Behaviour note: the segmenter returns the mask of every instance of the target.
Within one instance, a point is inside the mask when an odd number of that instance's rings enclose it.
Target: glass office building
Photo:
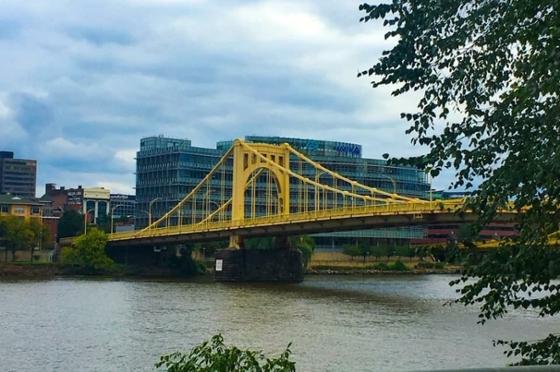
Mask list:
[[[159,136],[140,139],[140,149],[137,153],[136,186],[136,198],[137,206],[135,216],[137,228],[147,226],[150,213],[153,220],[161,216],[175,205],[200,182],[230,147],[234,141],[222,141],[217,143],[216,148],[193,147],[190,140],[170,138]],[[429,190],[426,174],[416,168],[404,166],[389,166],[385,160],[362,158],[362,145],[350,143],[307,139],[275,137],[246,136],[245,140],[249,142],[278,144],[287,143],[323,166],[344,176],[369,186],[408,196],[426,198]],[[315,235],[320,245],[331,246],[352,238],[415,239],[423,237],[423,230],[418,228],[403,229],[394,229],[358,231]],[[292,162],[291,167],[295,170],[298,164]],[[297,189],[292,189],[292,193],[297,193]]]
[[[135,214],[136,200],[135,195],[119,194],[110,194],[110,204],[113,216],[116,219],[132,219]]]

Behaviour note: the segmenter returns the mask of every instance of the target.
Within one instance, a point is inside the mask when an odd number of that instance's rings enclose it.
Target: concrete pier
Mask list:
[[[267,281],[278,282],[303,282],[304,274],[303,259],[300,251],[293,249],[239,249],[233,250],[229,249],[225,249],[216,252],[215,267],[215,280],[221,282],[263,282]]]

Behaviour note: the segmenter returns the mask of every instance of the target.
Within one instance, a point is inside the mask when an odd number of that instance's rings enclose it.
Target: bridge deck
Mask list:
[[[177,243],[189,241],[217,239],[226,238],[234,233],[247,237],[286,234],[301,234],[381,227],[426,224],[436,222],[457,222],[474,221],[476,217],[471,211],[463,210],[464,206],[462,199],[448,201],[426,202],[423,201],[395,204],[345,208],[253,218],[240,221],[230,221],[206,222],[198,224],[163,227],[111,234],[109,240],[111,245],[161,244],[173,242]],[[503,212],[498,219],[510,221],[516,213],[510,212]]]

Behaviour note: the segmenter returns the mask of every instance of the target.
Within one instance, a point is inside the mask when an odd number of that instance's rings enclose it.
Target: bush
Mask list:
[[[398,260],[388,265],[389,266],[389,270],[394,271],[410,271],[410,270],[402,261]]]
[[[262,351],[242,350],[234,346],[226,346],[223,341],[223,336],[219,334],[212,337],[210,341],[205,341],[201,344],[193,348],[188,354],[179,352],[174,353],[162,356],[159,361],[155,365],[157,369],[163,367],[170,372],[220,371],[227,372],[241,371],[260,372],[288,372],[295,371],[295,363],[289,360],[291,353],[289,344],[283,353],[277,358],[269,358],[264,355]]]
[[[206,267],[204,263],[197,260],[192,257],[193,249],[197,249],[191,245],[186,245],[180,249],[180,256],[173,255],[166,257],[164,264],[174,270],[178,275],[186,277],[194,276],[202,273],[206,272]]]
[[[105,249],[107,241],[107,235],[103,232],[97,229],[90,229],[86,235],[82,235],[76,239],[72,246],[64,250],[62,258],[64,264],[75,266],[84,274],[91,274],[109,270],[113,267],[113,262],[106,254]]]
[[[379,263],[377,263],[369,267],[370,268],[375,270],[386,271],[390,270],[389,266],[387,263],[381,262]]]
[[[436,266],[435,265],[433,262],[421,261],[422,262],[418,262],[415,266],[416,269],[432,269]]]
[[[443,269],[445,266],[446,265],[442,262],[433,262],[421,261],[423,262],[418,262],[415,266],[416,269]]]
[[[377,263],[367,268],[369,268],[374,270],[387,271],[410,271],[410,270],[402,261],[398,260],[396,261],[388,264],[383,262]]]
[[[309,236],[296,236],[291,238],[289,243],[292,247],[301,251],[303,258],[305,268],[308,268],[311,261],[311,258],[315,249],[315,241]]]

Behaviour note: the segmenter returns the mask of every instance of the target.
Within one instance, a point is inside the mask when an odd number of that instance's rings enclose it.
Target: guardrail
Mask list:
[[[209,221],[188,225],[179,225],[109,234],[109,241],[119,241],[155,237],[209,232],[278,225],[278,224],[311,222],[316,221],[359,217],[425,214],[447,214],[459,212],[465,207],[462,199],[454,200],[425,202],[427,201],[364,206],[357,206],[324,210],[292,213],[288,215],[279,215],[250,218],[239,221],[230,220],[226,221]]]

